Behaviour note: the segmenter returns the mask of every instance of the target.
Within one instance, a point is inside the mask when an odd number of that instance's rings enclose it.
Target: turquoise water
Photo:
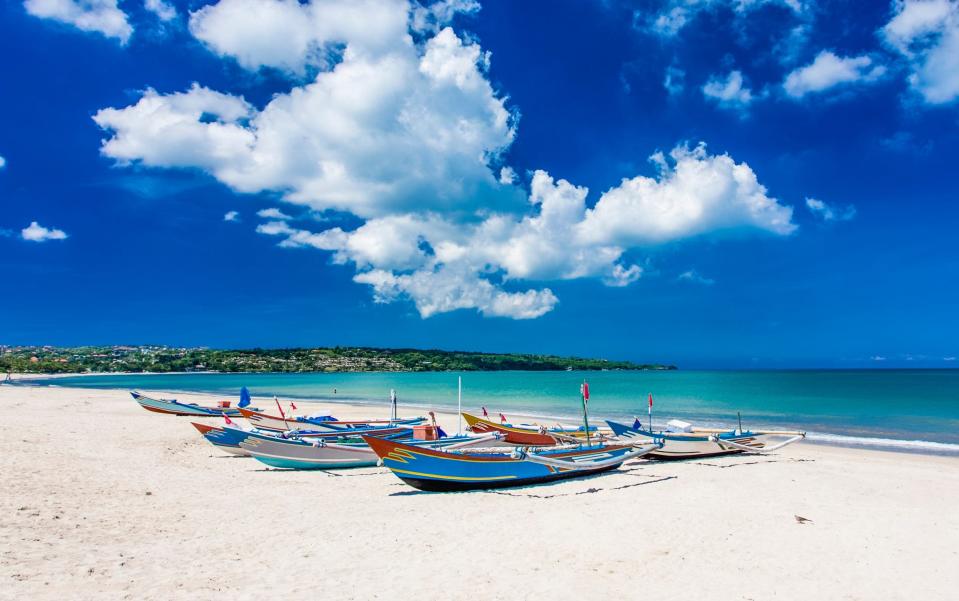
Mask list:
[[[742,413],[744,427],[808,430],[811,439],[842,444],[856,444],[959,454],[959,370],[801,370],[773,371],[676,371],[664,372],[484,372],[285,374],[195,374],[88,376],[57,379],[44,382],[60,386],[201,392],[235,394],[245,384],[255,397],[285,397],[378,405],[386,415],[390,388],[396,389],[401,407],[455,409],[457,402],[457,376],[463,377],[463,409],[478,412],[483,405],[490,411],[571,420],[578,419],[580,409],[579,386],[585,377],[591,388],[590,415],[595,420],[606,418],[631,421],[633,415],[647,416],[647,393],[654,393],[654,425],[675,417],[701,425],[735,425],[737,411]]]

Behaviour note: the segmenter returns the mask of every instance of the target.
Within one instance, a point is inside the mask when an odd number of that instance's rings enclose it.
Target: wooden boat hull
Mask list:
[[[663,440],[663,447],[648,454],[647,458],[661,460],[673,460],[714,457],[742,453],[742,450],[725,448],[706,435],[697,433],[654,433],[611,421],[606,421],[618,438],[632,441]],[[727,440],[759,449],[765,446],[759,436],[749,432],[744,432],[737,436],[733,431],[718,433],[719,440]]]
[[[316,431],[342,432],[352,430],[362,430],[371,427],[386,427],[400,425],[414,425],[424,422],[425,418],[409,418],[392,422],[388,420],[354,421],[327,421],[311,420],[300,417],[291,417],[286,419],[259,411],[255,411],[245,408],[239,408],[239,412],[253,427],[263,430],[269,430],[281,432],[297,429]]]
[[[149,397],[135,391],[131,391],[131,395],[136,402],[145,409],[152,412],[181,416],[204,417],[220,417],[225,414],[231,417],[237,417],[241,414],[238,408],[221,408],[181,403],[172,399],[157,399]]]
[[[249,438],[240,444],[248,454],[258,461],[275,468],[300,470],[336,469],[376,466],[378,460],[376,455],[367,445],[345,445],[335,444],[320,446],[315,446],[307,442],[283,440],[268,440],[264,438]]]
[[[241,449],[251,456],[265,464],[278,468],[300,470],[353,468],[375,465],[378,461],[377,455],[365,442],[353,443],[329,443],[317,445],[308,440],[285,439],[267,435],[247,436],[239,445]],[[447,438],[434,441],[407,441],[412,445],[419,447],[440,448],[455,445],[459,448],[468,448],[475,445],[486,447],[498,446],[498,441],[491,441],[486,437],[472,437],[465,436]]]
[[[240,456],[247,456],[250,454],[246,450],[240,447],[239,442],[243,439],[235,434],[235,430],[231,429],[193,422],[190,423],[201,433],[205,439],[218,449],[228,453]]]
[[[548,457],[572,462],[606,459],[614,461],[611,465],[594,468],[584,463],[582,468],[566,468],[536,463],[524,458],[502,454],[454,453],[419,447],[394,441],[364,437],[367,443],[393,473],[409,485],[424,491],[441,492],[490,489],[538,484],[599,473],[617,468],[631,451],[631,447],[613,447],[601,446],[548,452]],[[615,462],[618,457],[623,457],[622,461]]]

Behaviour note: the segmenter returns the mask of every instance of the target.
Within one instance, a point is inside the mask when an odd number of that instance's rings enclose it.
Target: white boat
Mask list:
[[[674,427],[666,431],[654,432],[643,428],[636,423],[632,426],[606,420],[607,423],[619,439],[635,441],[653,440],[663,440],[663,447],[648,454],[649,458],[662,460],[712,457],[745,452],[766,453],[774,451],[805,437],[805,432],[793,431],[757,431],[721,430],[692,427],[684,422],[673,421]],[[770,445],[774,438],[786,438]]]

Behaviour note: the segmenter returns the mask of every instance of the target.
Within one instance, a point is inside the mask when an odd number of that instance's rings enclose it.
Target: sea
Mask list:
[[[868,370],[590,371],[529,372],[523,371],[474,372],[247,374],[200,373],[149,375],[96,375],[34,380],[33,384],[67,387],[116,388],[161,392],[167,397],[182,392],[238,395],[240,387],[246,386],[260,406],[274,397],[369,405],[371,417],[388,415],[390,390],[395,390],[402,415],[430,409],[456,411],[459,402],[458,385],[461,379],[461,409],[480,414],[484,406],[495,419],[501,413],[514,422],[533,417],[546,422],[580,423],[582,418],[581,383],[588,381],[590,393],[588,408],[591,424],[607,419],[632,423],[637,416],[645,424],[649,418],[648,397],[653,394],[652,423],[657,428],[672,418],[703,426],[735,427],[741,422],[744,429],[783,429],[807,431],[809,440],[820,443],[941,454],[959,454],[959,369]]]

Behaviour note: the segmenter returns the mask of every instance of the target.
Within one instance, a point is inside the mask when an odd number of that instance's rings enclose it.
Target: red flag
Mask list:
[[[501,421],[501,423],[506,423],[507,421],[506,417],[501,413],[499,414]]]
[[[653,405],[653,397],[651,393],[649,393],[648,404],[650,410],[652,409]]]
[[[291,401],[291,409],[293,410],[297,410],[296,404]]]
[[[483,416],[486,418],[490,417],[489,416],[489,415],[485,406],[483,407],[482,408]]]
[[[585,401],[588,402],[589,400],[589,387],[588,383],[584,380],[583,384],[581,386],[581,393]]]
[[[285,420],[285,414],[282,409],[281,405],[276,397],[274,397],[275,402],[280,412],[282,418]]]
[[[223,416],[227,425],[232,425],[235,423],[224,413],[223,412]]]

